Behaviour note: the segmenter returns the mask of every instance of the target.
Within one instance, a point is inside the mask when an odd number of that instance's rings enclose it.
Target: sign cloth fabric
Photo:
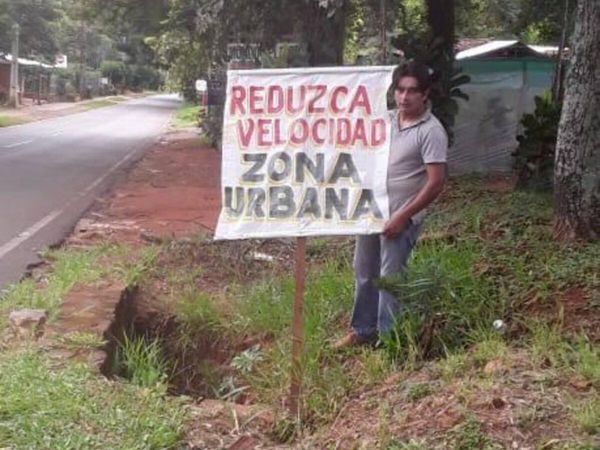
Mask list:
[[[389,153],[392,134],[390,116],[387,110],[386,94],[391,82],[393,67],[354,67],[236,70],[228,71],[223,131],[222,188],[222,208],[214,239],[228,239],[328,235],[373,234],[381,232],[390,212],[386,186]]]

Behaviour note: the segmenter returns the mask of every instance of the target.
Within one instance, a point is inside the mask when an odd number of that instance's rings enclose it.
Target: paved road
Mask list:
[[[9,284],[19,280],[29,264],[37,261],[37,253],[46,247],[63,239],[97,196],[108,187],[117,175],[139,158],[164,129],[179,101],[176,96],[163,95],[134,100],[118,105],[15,127],[0,129],[0,291]]]

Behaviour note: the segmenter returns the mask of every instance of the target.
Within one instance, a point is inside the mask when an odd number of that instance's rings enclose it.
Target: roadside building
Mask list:
[[[449,168],[454,173],[508,171],[512,170],[513,160],[511,155],[518,145],[516,137],[520,130],[520,121],[524,113],[531,113],[534,109],[534,97],[551,88],[555,69],[556,47],[538,46],[528,46],[516,40],[504,41],[495,40],[464,49],[456,54],[456,65],[471,77],[471,82],[460,87],[471,98],[466,102],[459,100],[460,105],[454,128],[455,140],[448,156]]]
[[[31,99],[38,102],[45,101],[50,101],[50,89],[52,70],[54,66],[43,63],[35,60],[24,58],[19,58],[19,98],[21,103],[24,98]],[[4,103],[8,99],[10,90],[10,78],[12,59],[12,55],[8,53],[0,53],[0,103]]]

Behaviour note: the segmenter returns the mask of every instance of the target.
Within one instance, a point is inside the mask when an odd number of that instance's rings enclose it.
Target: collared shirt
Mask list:
[[[443,126],[435,116],[428,110],[416,121],[403,129],[399,129],[398,110],[390,111],[390,117],[392,121],[391,144],[388,162],[387,185],[390,209],[390,216],[395,212],[403,207],[413,199],[426,183],[427,177],[425,165],[431,163],[446,163],[447,158],[448,138]],[[419,223],[424,219],[425,211],[421,211],[412,217],[413,222]]]

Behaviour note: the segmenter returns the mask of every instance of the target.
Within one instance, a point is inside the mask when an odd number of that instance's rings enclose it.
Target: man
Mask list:
[[[395,317],[402,306],[392,294],[376,288],[373,283],[376,278],[397,274],[403,271],[420,232],[425,208],[436,199],[442,190],[446,176],[447,135],[441,123],[430,112],[428,98],[431,82],[428,68],[423,64],[412,62],[396,68],[394,75],[394,98],[397,108],[392,115],[391,147],[388,164],[387,185],[390,207],[390,220],[385,224],[382,234],[357,236],[354,261],[355,277],[355,300],[351,323],[352,331],[333,345],[337,349],[351,346],[376,342],[378,337],[390,331],[394,325]]]

